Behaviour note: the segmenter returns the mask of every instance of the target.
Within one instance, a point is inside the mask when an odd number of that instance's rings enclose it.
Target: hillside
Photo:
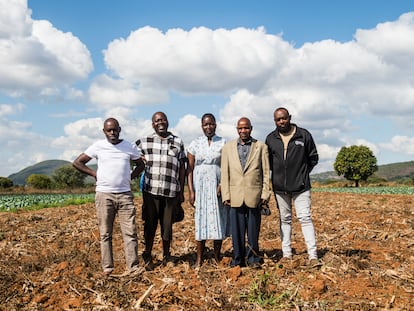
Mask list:
[[[16,185],[24,185],[28,176],[32,174],[44,174],[50,176],[52,176],[55,170],[60,167],[72,163],[64,160],[47,160],[28,167],[12,175],[8,176],[13,182]],[[389,181],[395,181],[407,178],[414,178],[414,161],[407,162],[402,162],[383,165],[380,165],[375,175],[381,178],[383,178]],[[312,174],[311,177],[312,181],[323,182],[331,180],[344,180],[344,178],[337,175],[335,171],[322,172],[324,173]],[[90,165],[93,167],[96,169],[96,165]]]
[[[28,167],[16,173],[10,175],[8,178],[12,180],[15,185],[25,185],[27,177],[33,174],[43,174],[48,176],[52,176],[55,170],[60,167],[72,163],[64,160],[47,160],[38,163],[34,165]]]
[[[378,170],[375,174],[376,176],[387,180],[388,181],[397,181],[403,179],[410,178],[414,178],[414,161],[407,162],[402,162],[383,165],[378,165]],[[324,182],[330,180],[334,181],[337,180],[346,180],[342,176],[338,176],[335,171],[322,172],[324,173],[312,174],[311,177],[312,181]]]
[[[404,178],[413,178],[414,176],[414,161],[411,161],[407,162],[403,162],[384,165],[381,165],[376,173],[376,175],[383,178],[388,180],[389,181],[393,181]]]

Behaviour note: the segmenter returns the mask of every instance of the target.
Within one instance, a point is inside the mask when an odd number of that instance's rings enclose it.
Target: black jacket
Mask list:
[[[267,136],[266,143],[268,147],[269,153],[270,168],[272,172],[272,179],[273,191],[277,193],[301,193],[311,188],[309,175],[313,168],[318,162],[318,155],[314,141],[311,135],[307,130],[292,124],[292,126],[296,126],[296,132],[289,142],[287,150],[286,159],[284,159],[284,149],[283,142],[277,129],[276,129]]]

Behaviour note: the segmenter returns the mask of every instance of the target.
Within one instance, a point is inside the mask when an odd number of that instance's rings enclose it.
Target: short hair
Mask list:
[[[240,121],[241,122],[243,120],[249,123],[250,127],[251,130],[253,127],[249,118],[245,117],[241,117],[238,121],[237,123],[237,127]]]
[[[116,124],[116,126],[120,127],[119,126],[119,124],[118,120],[112,117],[107,118],[104,122],[104,125],[109,122],[112,122]]]
[[[211,118],[215,123],[216,121],[215,116],[211,113],[207,113],[203,114],[203,115],[201,119],[201,121],[202,123],[204,119],[208,117]]]
[[[154,119],[157,114],[161,114],[168,120],[167,116],[164,112],[160,111],[155,112],[152,116],[152,120],[151,118],[152,122],[154,122]]]
[[[280,107],[276,109],[275,112],[275,113],[280,110],[284,110],[289,116],[290,114],[287,108],[283,107]]]

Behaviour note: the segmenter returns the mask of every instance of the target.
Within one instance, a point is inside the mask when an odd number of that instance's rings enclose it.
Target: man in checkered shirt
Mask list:
[[[163,265],[171,260],[170,251],[170,246],[172,238],[172,228],[174,212],[174,208],[184,201],[185,163],[186,157],[182,140],[168,131],[169,122],[164,112],[156,112],[152,117],[152,125],[155,131],[152,135],[143,138],[136,141],[137,146],[141,149],[144,160],[146,164],[144,173],[143,194],[143,202],[142,218],[144,221],[144,228],[145,250],[142,255],[147,268],[152,269],[152,254],[151,254],[158,223],[160,223],[163,249]]]

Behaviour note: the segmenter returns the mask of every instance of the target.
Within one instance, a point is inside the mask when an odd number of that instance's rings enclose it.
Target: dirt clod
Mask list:
[[[261,270],[229,266],[232,251],[230,238],[224,241],[222,250],[224,258],[218,265],[214,260],[212,241],[207,241],[204,264],[198,269],[194,269],[196,247],[194,239],[193,208],[184,202],[185,220],[174,225],[174,239],[172,245],[173,262],[162,266],[162,252],[158,232],[154,247],[154,270],[143,270],[139,273],[126,274],[122,240],[118,222],[115,227],[113,247],[116,267],[112,275],[107,276],[102,273],[100,265],[99,237],[93,204],[0,214],[0,310],[226,310],[414,310],[414,225],[414,195],[368,195],[321,193],[314,192],[312,213],[317,234],[318,248],[321,266],[316,269],[309,268],[305,246],[298,221],[294,216],[292,237],[294,252],[292,264],[288,267],[277,264],[281,257],[278,216],[274,201],[271,201],[272,216],[263,217],[260,241],[264,262]],[[143,249],[143,226],[140,215],[141,199],[137,198],[139,241],[139,254]]]

